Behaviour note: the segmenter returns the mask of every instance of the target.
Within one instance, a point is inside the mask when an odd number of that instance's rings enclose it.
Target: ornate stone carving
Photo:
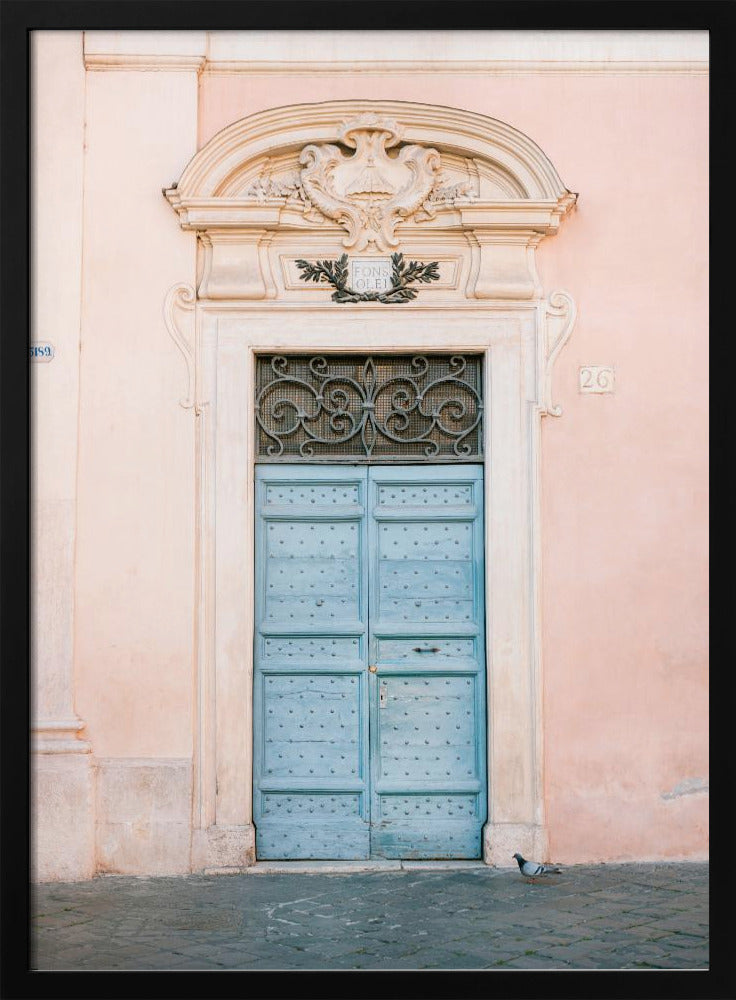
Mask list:
[[[277,178],[275,178],[265,170],[250,185],[242,194],[247,198],[254,198],[261,203],[272,198],[295,198],[304,203],[308,201],[303,190],[299,174],[291,174]]]
[[[459,201],[470,201],[477,197],[473,191],[471,182],[470,182],[449,185],[437,186],[431,192],[428,200],[431,205],[439,205],[448,204],[453,205]]]
[[[280,172],[278,165],[267,160],[260,173],[242,192],[241,197],[264,204],[274,200],[298,203],[303,208],[306,221],[323,222],[328,218],[309,198],[303,185],[301,174],[292,170],[286,173]],[[471,175],[464,178],[456,171],[438,170],[434,174],[434,181],[426,198],[415,212],[414,221],[419,222],[434,218],[438,207],[464,204],[478,200],[477,179]]]
[[[291,172],[285,175],[274,175],[270,173],[268,164],[263,171],[249,186],[243,193],[243,197],[254,199],[260,204],[264,204],[270,200],[281,199],[298,203],[303,209],[305,219],[310,222],[321,223],[327,218],[315,207],[305,193],[299,172]]]
[[[323,215],[340,223],[349,231],[342,245],[360,252],[371,245],[381,252],[399,245],[394,231],[397,223],[412,216],[425,203],[433,188],[440,163],[440,154],[436,149],[415,145],[404,145],[394,157],[386,151],[400,144],[401,130],[395,121],[368,114],[343,124],[337,135],[343,145],[356,149],[351,156],[336,144],[306,145],[300,156],[302,187],[307,198]]]
[[[435,182],[427,200],[430,205],[452,205],[459,201],[472,201],[478,198],[473,179],[451,184],[444,173],[437,175]]]
[[[435,177],[435,182],[427,197],[414,217],[414,222],[422,222],[436,218],[438,208],[466,204],[477,199],[476,181],[472,178],[454,182],[443,172],[438,172]]]

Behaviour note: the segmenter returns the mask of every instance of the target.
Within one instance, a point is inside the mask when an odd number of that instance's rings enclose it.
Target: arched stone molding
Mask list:
[[[177,183],[164,192],[185,230],[196,232],[199,244],[193,354],[173,319],[176,289],[170,291],[166,322],[192,373],[198,430],[197,713],[194,776],[192,868],[237,869],[255,860],[252,814],[252,698],[254,518],[254,371],[258,352],[475,350],[485,354],[486,551],[489,815],[484,834],[484,859],[491,864],[510,865],[514,851],[545,857],[539,609],[539,417],[562,412],[552,401],[552,366],[572,332],[576,306],[567,292],[545,294],[535,268],[535,246],[557,228],[576,201],[538,145],[513,127],[475,113],[406,102],[338,101],[296,105],[256,114],[221,131],[196,154]],[[295,261],[353,255],[384,256],[396,247],[409,258],[438,262],[439,281],[421,286],[416,299],[400,304],[331,301],[329,285],[302,282]]]
[[[363,164],[398,197],[391,232],[412,255],[434,250],[441,255],[439,285],[427,290],[429,298],[540,298],[542,294],[533,252],[541,238],[555,231],[575,200],[542,150],[524,134],[502,122],[466,111],[398,101],[338,101],[325,103],[294,105],[253,115],[222,130],[200,150],[185,169],[178,183],[164,192],[184,227],[201,233],[203,253],[198,292],[201,299],[325,298],[325,286],[300,286],[292,261],[310,247],[342,252],[353,209],[363,207],[371,194],[327,189],[340,171]],[[379,252],[391,249],[386,243],[358,242],[358,249]],[[426,154],[424,186],[416,179],[419,151]],[[315,181],[320,159],[324,168],[321,185]],[[403,178],[398,168],[402,156],[408,160]],[[392,200],[378,192],[373,204]]]
[[[363,115],[396,119],[403,127],[403,141],[436,147],[441,151],[477,158],[505,171],[518,196],[533,201],[557,202],[570,194],[544,152],[528,137],[508,124],[479,114],[458,109],[400,101],[349,100],[286,106],[258,113],[238,121],[217,133],[193,158],[183,172],[176,188],[181,199],[237,198],[237,192],[249,178],[255,176],[264,159],[293,151],[311,143],[334,142],[341,124]]]

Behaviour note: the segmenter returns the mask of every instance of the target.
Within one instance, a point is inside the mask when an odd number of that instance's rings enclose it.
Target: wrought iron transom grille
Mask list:
[[[257,462],[347,462],[354,463],[478,461],[482,455],[482,356],[449,354],[413,355],[270,355],[257,357],[256,386]]]

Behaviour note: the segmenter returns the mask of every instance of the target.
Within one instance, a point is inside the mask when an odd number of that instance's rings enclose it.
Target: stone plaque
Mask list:
[[[615,372],[613,366],[603,365],[586,365],[579,368],[579,393],[593,393],[602,394],[615,392]]]
[[[390,257],[368,257],[366,258],[352,258],[349,262],[349,287],[354,291],[359,293],[368,292],[387,292],[392,286],[392,267]]]

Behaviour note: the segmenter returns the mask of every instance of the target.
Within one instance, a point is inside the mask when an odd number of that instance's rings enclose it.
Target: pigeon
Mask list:
[[[523,875],[527,877],[534,877],[551,873],[562,873],[562,869],[549,867],[539,863],[525,860],[521,854],[515,853],[513,856],[517,861],[520,870]]]

